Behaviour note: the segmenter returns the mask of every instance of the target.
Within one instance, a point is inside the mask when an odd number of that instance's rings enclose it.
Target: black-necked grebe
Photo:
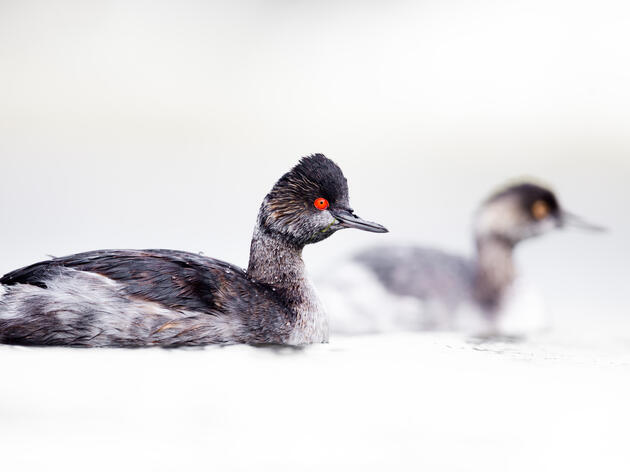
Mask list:
[[[318,284],[323,301],[329,309],[333,333],[363,333],[404,330],[459,329],[481,334],[502,334],[519,335],[542,327],[544,316],[540,297],[524,284],[517,284],[512,251],[522,241],[568,225],[597,230],[601,228],[588,224],[561,208],[554,193],[545,187],[531,183],[519,183],[502,189],[483,202],[475,216],[474,229],[476,252],[475,257],[467,258],[434,249],[415,246],[391,246],[370,248],[357,254],[345,264],[340,264]],[[515,316],[504,316],[521,310],[519,326],[514,326]]]
[[[214,343],[286,344],[295,345],[328,341],[328,319],[306,275],[301,255],[304,245],[325,239],[342,228],[355,228],[378,233],[388,232],[383,226],[360,219],[349,206],[347,182],[340,168],[323,155],[317,154],[304,158],[276,183],[261,205],[251,244],[249,264],[246,272],[227,263],[195,254],[170,250],[101,250],[43,261],[7,274],[0,281],[0,342],[25,345],[58,345],[91,347],[112,346],[128,347],[202,345]]]

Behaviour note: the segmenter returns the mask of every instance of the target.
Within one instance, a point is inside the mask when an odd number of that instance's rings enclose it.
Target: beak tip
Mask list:
[[[387,233],[390,231],[385,227],[377,223],[369,223],[369,227],[359,228],[370,232],[379,233]]]
[[[608,232],[608,228],[598,225],[590,223],[584,220],[578,216],[566,210],[562,212],[562,216],[561,227],[564,228],[571,227],[593,232],[602,233]]]

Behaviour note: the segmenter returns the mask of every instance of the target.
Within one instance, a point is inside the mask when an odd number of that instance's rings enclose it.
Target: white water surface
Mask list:
[[[82,350],[0,346],[3,382],[0,391],[0,453],[4,470],[52,470],[77,471],[140,470],[163,471],[197,469],[234,471],[259,470],[479,470],[488,471],[627,470],[630,452],[627,446],[627,428],[630,423],[630,329],[610,322],[607,329],[587,333],[582,329],[550,332],[520,343],[477,343],[453,333],[410,333],[334,338],[331,343],[298,349],[238,346],[185,350]]]

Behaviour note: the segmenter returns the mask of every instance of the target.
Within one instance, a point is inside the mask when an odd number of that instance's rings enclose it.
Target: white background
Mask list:
[[[66,351],[2,348],[0,361],[6,382],[0,388],[0,451],[3,463],[26,467],[99,467],[176,470],[181,467],[226,469],[344,465],[455,470],[556,470],[563,465],[625,469],[617,441],[624,432],[630,338],[628,311],[630,216],[630,8],[625,1],[316,1],[110,1],[0,1],[0,269],[2,273],[45,257],[101,248],[164,247],[191,250],[246,266],[251,232],[260,202],[275,180],[305,154],[323,152],[340,164],[349,180],[352,204],[359,215],[390,227],[388,236],[346,231],[304,251],[308,267],[320,277],[350,250],[371,244],[412,241],[464,252],[470,250],[470,218],[479,200],[507,179],[531,175],[552,185],[567,208],[611,229],[605,236],[564,232],[525,244],[518,253],[519,267],[542,291],[557,324],[552,338],[481,352],[461,339],[426,334],[332,340],[331,345],[279,354],[242,347],[189,352]]]

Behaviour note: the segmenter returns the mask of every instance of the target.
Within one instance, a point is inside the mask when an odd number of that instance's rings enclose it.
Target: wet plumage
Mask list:
[[[349,207],[346,180],[338,166],[322,155],[313,155],[303,159],[277,182],[261,206],[251,245],[248,272],[224,262],[196,254],[171,250],[101,250],[48,260],[11,272],[0,279],[0,341],[4,343],[31,345],[62,345],[92,347],[109,346],[136,347],[157,345],[168,347],[217,343],[286,344],[325,342],[328,338],[327,318],[305,274],[301,254],[304,245],[322,240],[342,228],[353,227],[384,233],[384,227],[357,218]],[[327,198],[331,206],[323,212],[314,208],[312,202],[317,197]]]
[[[125,346],[159,345],[171,346],[237,342],[258,343],[281,343],[288,333],[293,317],[278,294],[262,284],[249,282],[244,271],[221,261],[185,252],[163,250],[129,251],[95,251],[42,262],[7,274],[0,281],[5,287],[5,294],[0,304],[0,331],[3,341],[21,344],[96,346],[116,345]],[[10,303],[15,317],[8,316]],[[28,320],[23,317],[23,313],[29,313]]]

